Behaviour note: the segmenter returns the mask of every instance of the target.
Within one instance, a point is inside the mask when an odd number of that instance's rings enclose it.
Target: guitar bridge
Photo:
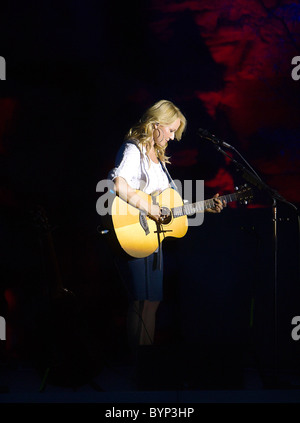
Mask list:
[[[173,230],[167,230],[159,228],[161,229],[154,231],[154,233],[162,233],[173,232]]]

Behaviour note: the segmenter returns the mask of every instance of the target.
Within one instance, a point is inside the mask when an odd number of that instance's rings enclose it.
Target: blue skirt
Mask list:
[[[161,301],[163,298],[163,267],[162,250],[158,253],[154,253],[147,257],[143,258],[133,258],[127,259],[118,257],[116,260],[116,264],[120,273],[121,278],[124,283],[127,290],[129,300],[138,300]]]

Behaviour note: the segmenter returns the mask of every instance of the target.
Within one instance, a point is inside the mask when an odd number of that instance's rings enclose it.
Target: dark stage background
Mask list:
[[[231,160],[197,135],[198,128],[204,128],[233,145],[257,171],[265,182],[296,208],[300,203],[299,145],[300,83],[292,78],[292,58],[300,54],[300,1],[276,0],[172,1],[155,0],[122,2],[76,1],[7,2],[1,5],[0,30],[0,55],[6,59],[6,79],[0,86],[0,179],[1,283],[1,315],[7,319],[7,338],[3,354],[31,361],[42,370],[51,365],[57,370],[57,378],[77,382],[99,372],[108,358],[117,360],[126,355],[125,326],[126,296],[115,270],[106,242],[97,229],[101,222],[96,210],[96,186],[114,165],[114,157],[125,133],[149,105],[163,97],[174,101],[187,117],[188,125],[183,140],[169,144],[170,170],[174,179],[204,179],[206,197],[233,192],[234,188],[246,182]],[[275,368],[299,371],[299,344],[291,338],[291,318],[300,314],[299,293],[299,239],[297,213],[292,205],[278,202],[278,278],[274,273],[274,228],[272,202],[265,192],[258,190],[251,205],[230,204],[221,215],[206,215],[202,226],[190,228],[184,239],[165,242],[165,300],[158,312],[157,346],[172,348],[174,353],[159,361],[184,372],[192,387],[204,379],[204,368],[216,377],[225,368],[255,366],[263,373]]]

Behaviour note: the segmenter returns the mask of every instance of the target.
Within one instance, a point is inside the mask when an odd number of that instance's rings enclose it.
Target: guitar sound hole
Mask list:
[[[162,207],[161,210],[161,218],[162,224],[166,224],[165,225],[170,223],[172,219],[172,215],[170,210],[166,207]]]

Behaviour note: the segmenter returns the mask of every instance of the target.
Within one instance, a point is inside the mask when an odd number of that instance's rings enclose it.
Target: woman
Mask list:
[[[116,166],[109,175],[114,182],[116,194],[131,204],[138,208],[152,219],[159,222],[161,215],[161,211],[159,205],[150,204],[143,198],[137,194],[136,189],[141,190],[148,194],[171,187],[173,183],[165,164],[170,162],[165,154],[168,142],[175,139],[180,141],[186,127],[186,119],[178,107],[168,100],[161,100],[148,108],[136,125],[131,128],[127,134],[124,142],[117,156]],[[155,332],[155,317],[159,304],[163,297],[163,268],[157,265],[157,256],[162,251],[157,251],[145,258],[134,258],[126,260],[117,259],[117,264],[121,275],[128,289],[130,303],[128,312],[127,327],[130,346],[153,344]],[[213,212],[220,212],[224,206],[216,194],[215,199],[215,208],[207,210]]]

